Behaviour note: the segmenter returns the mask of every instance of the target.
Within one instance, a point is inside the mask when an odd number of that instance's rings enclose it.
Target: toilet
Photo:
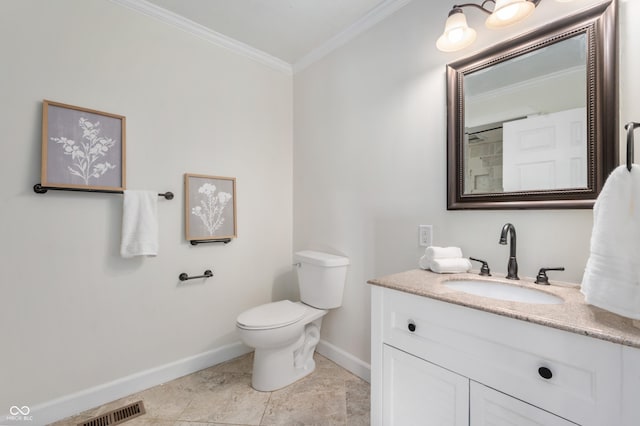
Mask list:
[[[323,316],[330,310],[341,306],[349,258],[316,251],[305,250],[294,253],[294,259],[297,272],[301,300],[297,302],[285,300],[265,304],[246,310],[237,317],[236,328],[239,336],[244,344],[255,349],[252,378],[252,387],[259,391],[273,391],[284,387],[310,374],[315,368],[313,355],[320,338],[320,330]]]

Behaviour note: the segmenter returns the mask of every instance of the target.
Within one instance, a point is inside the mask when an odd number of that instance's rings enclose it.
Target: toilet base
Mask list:
[[[322,317],[304,326],[305,330],[298,340],[284,348],[272,349],[255,349],[254,355],[252,379],[252,386],[255,390],[268,392],[283,388],[311,374],[315,369],[315,362],[312,358],[319,339]]]

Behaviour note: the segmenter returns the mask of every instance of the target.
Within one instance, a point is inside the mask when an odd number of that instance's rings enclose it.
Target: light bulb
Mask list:
[[[447,39],[452,43],[456,43],[463,39],[464,38],[465,30],[461,28],[457,28],[453,29],[447,33]]]
[[[449,52],[460,50],[466,47],[474,42],[476,38],[476,31],[468,27],[465,15],[464,14],[461,9],[457,8],[451,11],[445,25],[444,33],[438,38],[436,45],[439,50]]]
[[[506,6],[495,12],[500,20],[505,21],[513,19],[513,18],[517,13],[519,8],[518,4],[513,4]]]
[[[535,5],[531,2],[526,0],[496,0],[494,11],[487,19],[485,23],[487,27],[492,29],[505,27],[517,22],[527,17],[535,9]]]

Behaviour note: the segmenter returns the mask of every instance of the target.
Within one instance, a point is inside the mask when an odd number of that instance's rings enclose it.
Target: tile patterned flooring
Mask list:
[[[277,425],[312,425],[325,426],[332,425],[359,426],[369,425],[370,389],[369,384],[320,355],[315,353],[316,370],[310,375],[285,388],[271,392],[257,392],[250,387],[253,357],[252,353],[126,397],[55,423],[51,426],[74,426],[95,416],[139,400],[144,402],[146,414],[125,422],[123,426],[155,425],[162,426]]]

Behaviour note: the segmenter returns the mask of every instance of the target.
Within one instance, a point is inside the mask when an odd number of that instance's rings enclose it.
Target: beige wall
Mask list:
[[[235,343],[235,320],[238,313],[250,307],[289,295],[296,284],[291,272],[292,224],[292,77],[107,0],[18,0],[0,2],[0,130],[3,152],[0,157],[1,203],[0,240],[2,244],[0,298],[0,416],[14,404],[34,406],[147,370]],[[119,255],[122,196],[60,192],[36,195],[31,186],[40,181],[41,107],[42,98],[123,115],[127,118],[127,188],[175,192],[174,201],[159,200],[160,254],[155,258],[122,259]],[[237,177],[238,239],[225,246],[212,244],[192,247],[184,239],[183,176],[185,172]],[[197,276],[207,269],[215,271],[213,279],[178,282],[181,271]]]
[[[294,76],[294,249],[315,245],[331,247],[348,255],[352,261],[343,308],[329,314],[323,325],[322,338],[365,361],[370,358],[369,290],[366,279],[415,267],[423,249],[418,246],[418,224],[434,225],[434,245],[460,245],[465,255],[488,260],[495,275],[505,274],[509,248],[497,243],[503,223],[510,222],[517,228],[520,276],[533,276],[541,266],[565,266],[567,271],[553,274],[553,278],[579,282],[588,256],[592,221],[592,210],[518,211],[446,211],[446,122],[445,65],[496,42],[599,1],[578,0],[571,3],[548,1],[543,1],[534,16],[515,28],[492,32],[483,27],[484,16],[471,10],[467,14],[470,24],[478,30],[478,40],[472,50],[447,55],[436,50],[435,41],[442,30],[450,2],[413,1],[380,24],[312,66]],[[621,121],[640,118],[638,79],[640,67],[638,51],[640,35],[634,21],[640,19],[639,2],[629,0],[621,3]]]

